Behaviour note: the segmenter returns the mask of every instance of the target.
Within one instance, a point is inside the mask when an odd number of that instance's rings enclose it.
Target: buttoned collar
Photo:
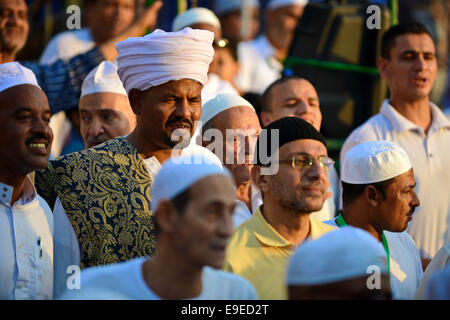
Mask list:
[[[24,185],[21,196],[17,203],[23,205],[28,203],[32,201],[36,196],[36,189],[31,181],[27,175]],[[14,188],[11,186],[0,182],[0,202],[5,204],[11,206],[11,202]]]
[[[381,108],[380,112],[391,124],[394,130],[400,133],[407,130],[415,130],[424,131],[421,127],[409,120],[399,113],[390,103],[388,99],[385,99]],[[450,122],[436,105],[431,102],[430,101],[430,105],[432,117],[432,123],[430,127],[429,133],[433,133],[441,128],[445,128],[450,129]]]

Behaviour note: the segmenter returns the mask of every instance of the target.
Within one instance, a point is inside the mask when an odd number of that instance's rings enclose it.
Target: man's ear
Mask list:
[[[261,166],[255,165],[254,165],[251,170],[251,174],[252,180],[257,187],[263,192],[265,192],[269,191],[269,186],[268,181],[269,177],[266,175],[262,175],[261,172]]]
[[[174,231],[174,214],[178,214],[174,206],[170,200],[165,199],[160,201],[157,209],[154,214],[155,222],[157,223],[160,230],[165,233],[170,233]]]
[[[383,199],[383,197],[382,193],[373,186],[371,185],[365,187],[363,194],[364,198],[368,204],[372,206],[372,207],[376,207],[380,204]]]
[[[266,111],[261,111],[260,114],[260,118],[262,126],[262,127],[266,127],[267,125],[273,121],[273,119],[272,114]]]
[[[377,59],[377,67],[381,77],[384,79],[388,79],[389,77],[389,60],[381,57]]]
[[[133,88],[129,91],[128,95],[130,104],[130,105],[135,115],[140,115],[142,106],[142,93],[140,90]]]

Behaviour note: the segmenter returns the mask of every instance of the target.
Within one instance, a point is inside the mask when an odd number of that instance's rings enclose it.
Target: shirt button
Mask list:
[[[431,152],[429,155],[430,158],[434,156],[433,155]]]
[[[24,281],[23,283],[22,281],[18,283],[18,286],[20,289],[24,288]]]

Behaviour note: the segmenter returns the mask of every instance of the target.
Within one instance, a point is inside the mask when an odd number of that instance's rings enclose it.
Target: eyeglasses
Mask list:
[[[313,166],[313,160],[318,160],[321,167],[331,168],[334,165],[335,161],[329,157],[327,156],[321,156],[317,158],[315,158],[309,155],[305,154],[300,154],[302,155],[294,155],[289,159],[284,160],[280,160],[279,163],[290,163],[293,168],[304,169],[309,168]]]

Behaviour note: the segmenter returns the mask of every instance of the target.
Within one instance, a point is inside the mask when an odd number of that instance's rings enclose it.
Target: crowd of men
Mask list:
[[[393,26],[382,37],[378,70],[389,86],[389,95],[378,112],[348,136],[340,153],[340,173],[328,153],[327,141],[320,131],[322,123],[319,95],[312,83],[299,75],[282,76],[282,62],[287,56],[295,28],[308,0],[270,0],[267,6],[264,32],[257,37],[259,1],[246,1],[246,10],[241,11],[242,1],[217,1],[217,14],[206,8],[192,8],[176,16],[170,31],[157,29],[142,37],[145,30],[154,28],[163,1],[157,1],[137,15],[136,0],[86,1],[88,28],[59,34],[49,44],[39,62],[18,62],[15,58],[26,42],[28,32],[27,7],[25,0],[0,0],[0,223],[0,299],[316,299],[450,299],[450,121],[429,98],[438,69],[434,42],[429,31],[418,22]],[[80,286],[69,285],[72,267],[81,267]],[[245,96],[248,91],[262,95],[260,111]],[[77,127],[82,150],[75,151]],[[245,12],[250,17],[244,26],[240,14]],[[75,106],[76,113],[64,112]]]

